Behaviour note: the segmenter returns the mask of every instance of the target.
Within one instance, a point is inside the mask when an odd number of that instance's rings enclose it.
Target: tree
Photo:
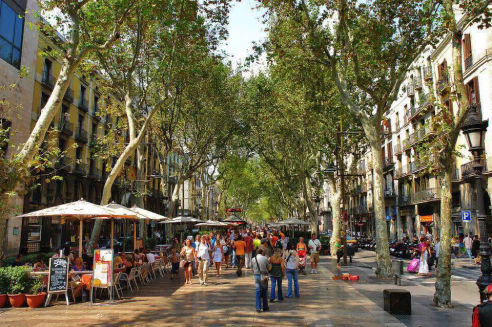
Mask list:
[[[374,194],[375,200],[377,277],[388,278],[392,277],[384,210],[383,177],[383,167],[381,147],[383,132],[381,123],[397,95],[408,68],[415,57],[429,41],[434,29],[431,18],[435,7],[431,2],[385,1],[371,1],[367,2],[341,0],[336,2],[303,0],[285,3],[284,1],[270,1],[264,3],[269,12],[271,25],[279,24],[288,36],[297,35],[296,38],[280,36],[273,40],[272,48],[281,55],[298,57],[297,53],[291,54],[291,50],[294,46],[297,52],[302,44],[306,59],[324,65],[336,86],[342,102],[360,121],[371,150],[374,170]]]
[[[12,157],[9,164],[12,174],[5,176],[7,178],[0,188],[0,198],[3,202],[7,195],[15,191],[19,181],[25,181],[29,176],[29,167],[36,165],[36,157],[48,131],[50,125],[60,106],[73,74],[80,69],[84,59],[91,53],[99,49],[106,49],[112,46],[118,39],[121,26],[125,23],[128,13],[134,2],[127,0],[85,0],[81,1],[59,0],[52,0],[48,1],[39,1],[39,13],[34,13],[34,15],[49,13],[55,13],[52,25],[48,25],[44,21],[40,21],[36,27],[42,33],[53,39],[59,48],[50,50],[52,55],[60,59],[62,63],[60,73],[56,79],[53,90],[44,107],[34,128],[19,153]],[[6,221],[3,217],[0,221],[0,247],[3,248],[5,240]],[[61,31],[66,36],[63,40],[55,33]],[[2,208],[7,204],[1,203]]]
[[[452,178],[454,171],[456,157],[460,151],[456,147],[461,127],[465,121],[469,112],[477,109],[468,94],[464,79],[462,63],[464,58],[463,53],[463,29],[473,24],[477,24],[479,28],[490,27],[491,17],[489,1],[459,1],[443,0],[440,9],[439,23],[445,35],[450,37],[452,60],[450,70],[443,72],[448,80],[445,82],[444,89],[448,94],[451,102],[456,104],[456,108],[444,102],[444,97],[433,99],[436,106],[441,108],[438,114],[432,119],[430,136],[418,151],[424,162],[430,163],[427,168],[433,173],[441,177],[440,181],[441,203],[440,211],[441,225],[440,234],[441,250],[437,270],[435,287],[434,302],[437,307],[451,307],[451,269],[452,209]]]

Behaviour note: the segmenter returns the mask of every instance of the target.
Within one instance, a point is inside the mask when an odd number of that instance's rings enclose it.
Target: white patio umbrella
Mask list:
[[[79,257],[82,253],[83,220],[95,218],[121,218],[121,215],[111,209],[81,199],[81,200],[76,201],[35,211],[16,216],[20,218],[25,217],[49,217],[58,216],[67,219],[79,220]]]
[[[215,227],[225,227],[230,226],[226,223],[218,221],[209,220],[202,223],[198,223],[194,226],[198,226]]]
[[[122,205],[113,202],[111,203],[104,206],[104,207],[109,209],[113,211],[119,215],[118,218],[141,219],[145,219],[145,216],[142,215],[137,213]],[[113,241],[114,229],[114,221],[115,220],[111,219],[111,240],[110,238],[111,245],[111,249],[113,249],[113,245],[114,239]],[[135,220],[133,220],[133,229],[134,249],[136,246],[136,227]]]
[[[203,221],[192,217],[186,216],[179,216],[169,220],[161,222],[159,223],[170,224],[189,223],[202,223]]]
[[[130,210],[139,214],[145,217],[145,219],[156,220],[162,220],[169,219],[169,218],[153,212],[136,206],[134,206],[130,208]]]

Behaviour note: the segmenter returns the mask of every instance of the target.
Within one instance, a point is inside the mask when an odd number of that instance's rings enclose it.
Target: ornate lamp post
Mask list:
[[[474,110],[469,113],[461,128],[466,138],[469,147],[469,151],[473,154],[473,162],[472,166],[473,174],[477,196],[477,219],[479,224],[480,238],[481,271],[482,275],[478,278],[476,283],[479,289],[481,302],[485,299],[484,290],[488,285],[492,283],[490,255],[490,246],[487,237],[486,218],[483,199],[482,178],[483,163],[481,161],[481,156],[484,150],[484,143],[485,133],[488,126],[488,121],[482,121],[481,113]]]

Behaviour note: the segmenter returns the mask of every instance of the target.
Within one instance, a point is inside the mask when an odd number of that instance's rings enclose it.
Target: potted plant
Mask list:
[[[7,269],[5,268],[0,268],[0,308],[4,307],[7,301],[7,293],[9,289],[9,280],[7,274]]]
[[[32,281],[29,272],[29,268],[24,266],[20,266],[16,267],[8,267],[9,283],[9,291],[8,295],[9,301],[12,307],[20,307],[24,305],[26,299],[25,294],[30,288]]]
[[[41,292],[44,286],[42,279],[42,276],[37,276],[33,281],[30,290],[30,294],[26,294],[26,298],[28,306],[31,308],[37,308],[41,306],[45,300],[46,294],[45,292]]]

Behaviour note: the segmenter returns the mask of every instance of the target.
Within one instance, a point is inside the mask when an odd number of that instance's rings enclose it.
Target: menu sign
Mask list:
[[[109,249],[101,249],[99,250],[95,250],[94,257],[94,267],[93,286],[100,287],[108,287],[112,285],[113,256],[113,250]]]
[[[68,291],[68,275],[69,263],[67,258],[51,258],[49,264],[49,272],[48,291],[49,293],[64,292]]]

